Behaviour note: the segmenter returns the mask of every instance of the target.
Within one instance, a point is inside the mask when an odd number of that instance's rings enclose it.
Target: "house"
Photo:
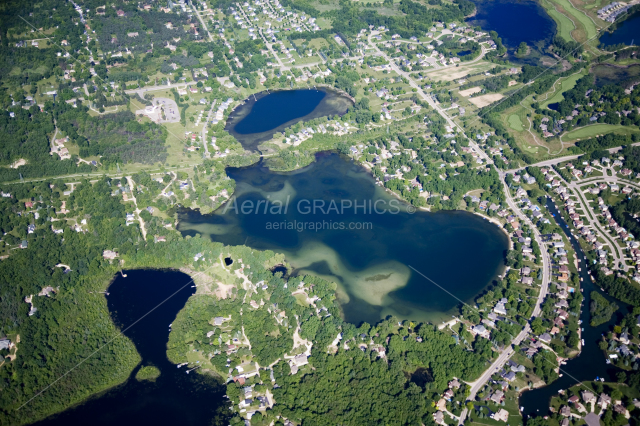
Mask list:
[[[460,383],[455,377],[453,380],[448,383],[449,388],[455,389],[459,389],[460,387]]]
[[[489,331],[482,325],[476,325],[471,328],[471,333],[475,335],[476,336],[480,336],[489,339],[490,337],[490,331]]]
[[[505,306],[508,302],[507,298],[502,298],[496,305],[493,310],[496,313],[502,315],[506,315],[507,313]]]
[[[572,396],[568,399],[568,402],[573,404],[577,402],[579,402],[579,397],[576,395]]]
[[[498,412],[493,415],[493,420],[498,421],[507,422],[509,418],[509,412],[506,410],[502,408],[498,411]]]
[[[500,404],[504,398],[504,392],[500,391],[502,390],[497,390],[496,392],[491,395],[490,400],[497,404]]]
[[[530,286],[532,285],[534,280],[533,279],[532,277],[523,277],[521,281],[522,283]]]
[[[539,336],[539,340],[547,344],[549,344],[551,341],[551,336],[548,334],[550,333],[545,333]]]
[[[502,376],[507,382],[510,382],[516,379],[516,373],[512,371],[508,372]]]
[[[522,365],[520,365],[513,361],[509,360],[507,364],[511,369],[511,371],[516,372],[525,372],[526,368]]]
[[[118,257],[118,253],[111,250],[104,250],[103,253],[103,258],[108,260],[112,260]]]
[[[444,420],[444,416],[443,411],[438,411],[432,415],[435,423],[441,425],[446,425],[445,421]]]
[[[571,409],[567,406],[563,406],[560,410],[560,415],[566,417],[572,416],[571,415]]]
[[[607,408],[607,406],[611,405],[612,400],[610,396],[602,392],[598,400],[597,404],[601,406],[603,410]]]
[[[215,317],[214,320],[214,325],[217,326],[221,326],[225,319],[223,318],[225,317]]]
[[[587,404],[596,402],[596,398],[594,394],[592,392],[588,391],[584,390],[586,391],[582,391],[581,394],[583,401]]]
[[[621,333],[618,340],[622,343],[626,345],[630,344],[629,343],[628,333],[625,331]]]

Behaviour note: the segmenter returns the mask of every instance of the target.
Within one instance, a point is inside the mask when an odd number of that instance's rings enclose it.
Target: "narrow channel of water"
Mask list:
[[[108,305],[113,321],[135,345],[142,359],[141,365],[153,365],[162,372],[155,382],[135,380],[135,375],[139,367],[134,370],[126,383],[96,396],[81,404],[37,423],[38,426],[97,426],[186,425],[198,426],[214,424],[214,419],[221,417],[220,412],[225,414],[229,411],[222,406],[226,388],[213,378],[195,373],[186,374],[187,366],[180,369],[166,358],[166,349],[169,333],[169,326],[195,290],[190,284],[191,279],[188,275],[174,271],[144,270],[123,271],[128,277],[117,276],[109,288]]]
[[[560,372],[563,376],[554,382],[544,387],[524,392],[520,399],[520,405],[524,416],[549,415],[549,404],[552,397],[558,394],[559,390],[569,388],[582,381],[592,381],[598,378],[603,378],[607,381],[615,381],[616,368],[606,363],[604,352],[597,346],[603,335],[607,333],[613,325],[620,321],[628,309],[628,305],[603,293],[592,280],[588,273],[587,260],[577,240],[570,231],[553,201],[549,199],[546,205],[557,223],[563,230],[570,241],[579,261],[579,272],[581,289],[584,296],[580,319],[584,330],[581,337],[586,341],[581,352],[577,357],[567,361],[566,365],[561,365]],[[589,309],[592,291],[597,291],[609,300],[614,301],[620,308],[610,321],[597,327],[590,326],[590,314]]]

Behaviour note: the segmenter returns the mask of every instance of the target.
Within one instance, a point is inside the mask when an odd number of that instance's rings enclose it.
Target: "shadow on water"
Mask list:
[[[167,359],[166,355],[169,327],[194,291],[191,285],[191,279],[188,275],[174,271],[144,270],[126,270],[127,279],[118,274],[109,288],[108,305],[114,323],[122,330],[136,323],[124,333],[135,345],[142,359],[141,365],[154,365],[162,372],[155,382],[135,380],[135,375],[140,365],[135,369],[127,382],[92,398],[77,406],[37,423],[38,426],[102,425],[134,426],[149,425],[211,425],[221,409],[226,389],[214,378],[194,373],[186,375],[186,367],[179,369]]]
[[[225,129],[237,139],[245,149],[255,151],[261,143],[271,139],[275,133],[282,132],[287,128],[299,122],[303,122],[322,117],[340,115],[344,115],[353,104],[352,100],[336,91],[325,87],[307,89],[285,90],[258,93],[249,97],[231,113],[225,125]]]
[[[604,293],[595,285],[590,276],[586,264],[587,260],[577,240],[569,230],[566,223],[553,202],[548,199],[547,207],[554,217],[555,221],[564,231],[577,255],[579,262],[581,285],[584,297],[580,318],[584,330],[581,337],[586,343],[579,355],[560,366],[563,377],[544,387],[524,392],[520,399],[520,405],[524,416],[548,415],[551,398],[557,394],[559,390],[569,388],[582,381],[592,381],[598,378],[602,378],[606,381],[615,381],[616,368],[605,363],[605,357],[603,351],[599,349],[598,342],[611,328],[615,324],[620,321],[629,308],[627,304],[613,298]],[[590,315],[591,291],[597,291],[610,301],[614,301],[620,308],[610,321],[597,327],[590,326]]]

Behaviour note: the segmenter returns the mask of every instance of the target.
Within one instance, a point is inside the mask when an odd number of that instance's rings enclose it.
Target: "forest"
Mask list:
[[[80,146],[80,157],[101,156],[100,162],[106,166],[113,166],[116,162],[125,163],[136,162],[146,164],[151,164],[165,161],[167,157],[165,143],[167,132],[163,127],[151,122],[139,123],[132,112],[127,111],[94,117],[87,114],[88,108],[84,107],[74,108],[65,103],[58,103],[53,110],[53,115],[59,128],[69,137],[71,141]]]

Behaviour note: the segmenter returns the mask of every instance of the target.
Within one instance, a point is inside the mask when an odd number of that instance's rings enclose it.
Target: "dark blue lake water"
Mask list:
[[[636,45],[640,43],[640,12],[638,12],[633,15],[618,25],[618,26],[612,33],[606,32],[601,36],[600,41],[601,45],[606,46],[621,44],[631,45],[632,43]]]
[[[338,115],[343,115],[353,104],[349,98],[340,94],[333,90],[321,87],[312,89],[301,89],[259,93],[246,99],[244,103],[238,107],[231,113],[225,126],[225,130],[229,132],[242,144],[245,149],[256,150],[259,144],[272,138],[275,133],[281,132],[285,129],[301,121],[308,121],[315,118]]]
[[[531,47],[532,51],[537,50],[539,55],[540,51],[548,46],[556,32],[556,24],[536,0],[473,0],[477,10],[477,14],[466,21],[470,26],[479,26],[485,31],[496,31],[507,49],[511,59],[517,60],[513,54],[523,40]]]
[[[186,367],[179,369],[167,359],[166,355],[169,327],[194,291],[191,285],[191,279],[188,275],[174,271],[142,270],[125,271],[126,279],[119,275],[109,287],[108,306],[114,323],[123,330],[135,323],[132,327],[127,329],[124,334],[133,341],[142,359],[142,365],[154,365],[162,372],[155,382],[139,381],[134,378],[137,368],[133,372],[130,378],[122,385],[95,396],[80,405],[37,423],[38,426],[75,426],[96,425],[103,426],[180,425],[213,425],[216,419],[222,421],[229,411],[222,406],[226,388],[213,378],[194,373],[186,375]]]
[[[339,286],[339,297],[346,320],[357,324],[363,321],[374,323],[389,315],[416,320],[435,320],[450,319],[451,311],[463,301],[471,300],[504,269],[504,258],[508,245],[507,236],[497,226],[473,214],[462,211],[431,212],[421,211],[410,213],[404,204],[377,185],[369,172],[345,157],[330,152],[317,155],[316,162],[303,169],[288,173],[272,172],[261,164],[239,169],[227,169],[228,175],[236,181],[236,192],[232,200],[212,214],[204,215],[190,210],[182,211],[178,229],[185,235],[200,234],[228,245],[245,245],[263,250],[269,249],[284,254],[294,268],[293,274],[313,274],[337,282]],[[289,206],[288,211],[271,210],[279,199]],[[395,203],[400,207],[396,212],[384,211]],[[434,282],[425,278],[410,268],[415,268]],[[249,206],[261,206],[257,212]],[[323,204],[325,209],[312,209]],[[334,202],[337,209],[328,209]],[[243,212],[242,205],[249,207]]]

